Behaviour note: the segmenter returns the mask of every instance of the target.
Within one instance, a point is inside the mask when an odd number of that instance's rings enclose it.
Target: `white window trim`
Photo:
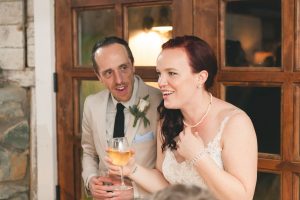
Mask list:
[[[36,123],[37,157],[37,199],[50,200],[55,200],[55,187],[57,184],[57,160],[56,127],[56,100],[55,102],[56,95],[53,90],[53,74],[55,71],[55,54],[54,9],[54,0],[33,0],[34,10],[35,60],[35,74],[36,96]]]

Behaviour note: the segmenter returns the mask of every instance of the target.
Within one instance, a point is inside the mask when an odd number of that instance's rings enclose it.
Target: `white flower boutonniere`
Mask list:
[[[135,116],[134,120],[133,127],[135,127],[139,118],[142,118],[144,123],[144,126],[147,127],[147,125],[150,125],[150,121],[148,120],[146,116],[146,112],[150,105],[150,103],[147,99],[149,98],[149,95],[148,95],[141,99],[140,99],[137,105],[130,106],[129,109],[131,114]]]

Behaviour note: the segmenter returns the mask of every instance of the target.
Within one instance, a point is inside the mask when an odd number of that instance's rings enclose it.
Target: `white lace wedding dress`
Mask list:
[[[170,184],[181,184],[196,185],[202,188],[208,189],[206,185],[199,174],[189,162],[185,161],[178,163],[175,157],[173,152],[168,148],[165,153],[165,157],[162,166],[162,172],[164,176]],[[221,137],[222,135],[223,129],[226,123],[231,115],[225,117],[221,123],[220,127],[215,137],[210,141],[205,149],[210,157],[213,159],[219,168],[223,169],[223,164],[221,154],[222,150],[220,144]]]

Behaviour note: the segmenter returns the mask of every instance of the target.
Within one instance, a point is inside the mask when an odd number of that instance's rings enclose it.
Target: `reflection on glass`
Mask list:
[[[156,82],[146,82],[147,86],[148,85],[159,89],[158,83]]]
[[[94,94],[106,88],[105,87],[105,86],[97,80],[83,80],[79,82],[79,98],[80,114],[80,123],[78,124],[82,124],[82,120],[83,106],[85,100],[87,96],[91,95],[89,94]],[[84,200],[91,200],[93,199],[89,196],[87,196],[84,187],[84,183],[81,178],[81,195],[82,193],[81,199]],[[82,158],[82,150],[80,147],[80,156],[77,156],[75,157]]]
[[[281,0],[265,1],[241,0],[228,0],[226,4],[225,34],[226,36],[225,46],[226,58],[226,66],[239,66],[277,67],[281,66]]]
[[[156,66],[156,59],[161,49],[161,45],[172,37],[172,25],[171,10],[170,6],[149,6],[147,7],[128,7],[128,25],[129,41],[129,45],[133,53],[135,60],[135,66]]]
[[[258,150],[263,153],[280,154],[280,123],[281,91],[281,87],[257,87],[235,86],[226,86],[226,100],[230,102],[243,110],[248,114],[252,121],[254,125],[257,136],[258,144]]]
[[[113,9],[103,9],[99,10],[89,10],[79,11],[77,14],[78,28],[77,33],[78,31],[78,64],[81,65],[85,65],[85,66],[89,64],[91,67],[91,56],[92,48],[96,41],[108,36],[115,35],[115,15]]]
[[[254,196],[253,200],[279,200],[280,198],[280,175],[276,174],[262,172],[258,172],[257,177],[257,182]]]
[[[81,80],[79,84],[79,96],[80,116],[80,123],[81,125],[83,109],[83,105],[85,100],[88,95],[96,93],[106,88],[105,87],[105,86],[97,80]]]

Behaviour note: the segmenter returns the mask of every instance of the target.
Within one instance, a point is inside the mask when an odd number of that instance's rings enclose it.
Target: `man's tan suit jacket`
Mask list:
[[[87,179],[92,175],[97,175],[100,169],[105,169],[104,157],[106,156],[105,150],[107,147],[106,124],[106,112],[108,100],[110,95],[109,91],[106,88],[105,90],[93,95],[88,96],[84,104],[84,107],[82,123],[82,144],[83,152],[82,165],[83,169],[82,174],[85,186],[87,186]],[[130,120],[125,135],[135,151],[135,158],[138,163],[149,168],[154,168],[156,159],[156,131],[158,118],[157,107],[161,100],[161,92],[157,89],[149,86],[144,83],[140,77],[136,76],[138,81],[138,85],[137,96],[135,102],[136,105],[141,97],[142,98],[149,94],[149,98],[150,106],[146,112],[146,116],[151,124],[144,128],[143,120],[139,119],[136,126],[133,128],[134,116],[130,113]],[[138,187],[138,193],[145,195],[145,191]]]

